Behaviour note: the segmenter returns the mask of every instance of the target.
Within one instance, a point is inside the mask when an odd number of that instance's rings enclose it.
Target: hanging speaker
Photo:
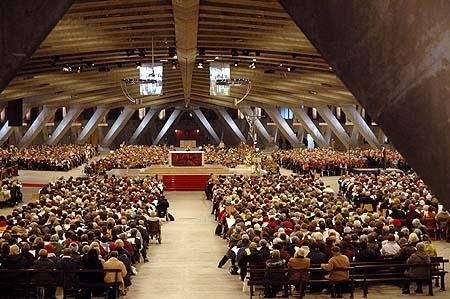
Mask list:
[[[13,127],[22,126],[23,120],[23,99],[20,99],[16,100],[8,101],[7,114],[8,126]]]

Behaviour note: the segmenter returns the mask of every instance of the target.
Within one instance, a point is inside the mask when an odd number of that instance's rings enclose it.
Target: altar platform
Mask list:
[[[206,164],[202,166],[180,166],[158,165],[153,165],[144,169],[139,170],[139,175],[144,176],[148,175],[152,176],[156,176],[164,182],[167,191],[204,191],[211,174],[216,175],[251,174],[251,168],[242,165],[235,168],[230,168],[220,165],[214,165]]]

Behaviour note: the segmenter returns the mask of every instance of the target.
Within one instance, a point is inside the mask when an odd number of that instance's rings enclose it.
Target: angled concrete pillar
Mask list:
[[[146,114],[134,132],[132,136],[129,141],[130,144],[135,144],[138,140],[141,134],[152,120],[157,113],[162,109],[160,108],[151,108]]]
[[[57,109],[55,107],[45,106],[44,106],[42,110],[39,114],[38,116],[35,120],[31,125],[25,134],[22,138],[18,146],[19,148],[23,148],[29,146],[32,142],[38,135],[46,124],[54,115]]]
[[[82,108],[78,107],[71,107],[64,118],[62,120],[52,134],[51,138],[46,142],[50,145],[53,145],[58,144],[71,127],[71,125],[79,116],[83,110]]]
[[[86,125],[78,137],[76,143],[82,144],[85,143],[92,133],[94,132],[98,125],[103,119],[106,115],[108,112],[110,110],[103,106],[99,106],[96,110],[92,117],[91,117]]]
[[[350,146],[351,148],[356,146],[358,144],[360,136],[359,130],[354,126],[353,126],[351,134],[351,139]]]
[[[224,120],[231,129],[233,132],[241,142],[245,142],[247,140],[246,139],[236,124],[227,111],[223,108],[216,108],[215,110],[216,114]]]
[[[345,147],[348,149],[350,145],[350,137],[347,133],[344,128],[338,120],[333,113],[328,107],[329,106],[321,105],[316,107],[317,110],[319,114],[322,118],[328,125],[328,126]]]
[[[330,146],[331,139],[332,135],[332,131],[330,127],[328,126],[326,126],[325,128],[324,135],[323,133],[324,137],[324,138],[328,145]]]
[[[4,144],[8,139],[14,131],[14,128],[16,127],[11,127],[8,125],[8,121],[6,121],[6,122],[3,126],[0,131],[0,145]]]
[[[193,113],[194,115],[197,119],[203,126],[207,131],[213,139],[216,144],[220,143],[220,139],[205,116],[202,111],[198,108],[195,109],[193,109]]]
[[[272,120],[276,125],[286,139],[290,142],[293,147],[301,147],[301,142],[297,137],[289,125],[284,118],[283,119],[278,110],[279,109],[273,108],[264,108],[264,109]]]
[[[114,140],[117,136],[122,130],[125,126],[136,110],[136,106],[126,106],[124,108],[119,116],[113,124],[108,132],[100,144],[104,147],[109,147]]]
[[[169,117],[159,133],[153,142],[153,145],[157,145],[162,139],[175,122],[179,116],[181,112],[181,110],[177,108],[176,108]]]
[[[256,118],[255,121],[255,125],[258,135],[263,138],[268,142],[271,143],[274,141],[270,135],[267,130],[258,118]],[[241,107],[240,110],[247,115],[251,115],[253,114],[252,110],[248,107]]]
[[[298,126],[297,135],[298,140],[303,144],[303,140],[305,131],[303,127],[304,126]]]
[[[366,140],[372,148],[376,149],[380,147],[380,144],[377,139],[375,135],[359,113],[354,106],[350,105],[343,105],[341,107],[346,116],[353,124],[358,130],[361,134]]]
[[[307,114],[302,108],[294,108],[290,109],[292,110],[297,119],[302,125],[305,130],[309,133],[319,147],[325,148],[329,147],[323,136],[320,131],[313,122]]]

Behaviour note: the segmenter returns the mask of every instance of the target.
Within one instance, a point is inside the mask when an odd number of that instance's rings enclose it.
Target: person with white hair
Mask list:
[[[300,296],[303,296],[305,288],[308,278],[308,271],[310,267],[310,258],[306,257],[306,253],[303,248],[299,248],[295,253],[293,257],[289,259],[288,264],[289,273],[288,271],[288,277],[290,281],[294,281],[298,284],[296,286],[300,293]]]

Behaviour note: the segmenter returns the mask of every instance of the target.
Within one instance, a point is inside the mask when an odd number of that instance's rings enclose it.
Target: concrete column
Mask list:
[[[293,147],[301,147],[301,141],[299,141],[297,137],[289,125],[284,118],[282,118],[279,112],[276,108],[263,108],[274,122],[285,138],[290,142]]]
[[[44,107],[38,116],[22,138],[18,146],[19,148],[23,148],[29,146],[32,142],[38,135],[46,124],[54,115],[57,109],[55,107],[45,106]]]
[[[76,142],[83,145],[95,130],[100,122],[101,122],[108,112],[110,110],[103,106],[99,106],[82,131],[78,137]]]
[[[325,141],[326,142],[329,147],[330,145],[332,133],[332,131],[329,126],[324,126],[323,130],[323,134]]]
[[[64,118],[62,120],[52,134],[51,138],[47,141],[49,145],[54,145],[59,143],[60,141],[68,131],[70,129],[71,125],[79,116],[83,110],[82,108],[78,107],[71,107]]]
[[[197,109],[193,109],[193,115],[195,115],[196,119],[200,122],[207,131],[209,134],[217,145],[220,141],[220,139],[205,116],[201,110],[199,109],[201,108],[195,108]]]
[[[154,116],[158,114],[161,109],[159,108],[151,108],[146,114],[145,116],[140,123],[138,127],[137,127],[129,141],[130,144],[135,144],[138,140],[140,136],[145,129],[148,125],[154,118]]]
[[[159,133],[153,142],[153,145],[157,145],[162,139],[175,122],[176,120],[179,116],[181,112],[181,110],[177,108],[176,108],[169,117]]]
[[[223,108],[216,108],[215,110],[216,114],[224,120],[231,129],[233,132],[241,142],[245,142],[247,140],[246,139],[236,124],[227,111]]]
[[[119,116],[113,124],[101,143],[102,147],[109,147],[114,140],[121,131],[125,126],[136,110],[136,106],[126,106],[124,108]]]
[[[257,132],[260,136],[266,140],[266,142],[271,143],[273,142],[272,138],[265,127],[264,126],[258,118],[256,118],[255,121],[255,125]],[[247,115],[251,115],[253,114],[252,110],[248,107],[241,107],[240,110]]]
[[[327,148],[329,147],[323,136],[320,131],[304,110],[301,108],[292,108],[292,110],[297,119],[302,125],[305,130],[309,133],[319,147]]]
[[[361,134],[366,140],[372,148],[376,149],[380,147],[380,145],[375,135],[360,114],[355,108],[354,106],[350,105],[342,105],[341,107],[346,116],[353,124],[358,130]]]
[[[8,121],[6,121],[6,122],[3,126],[0,131],[0,145],[4,144],[6,142],[13,132],[15,127],[11,127],[8,125]]]
[[[328,107],[329,106],[321,105],[316,107],[317,110],[320,115],[328,125],[333,132],[346,148],[348,149],[350,145],[350,138],[344,128]]]

